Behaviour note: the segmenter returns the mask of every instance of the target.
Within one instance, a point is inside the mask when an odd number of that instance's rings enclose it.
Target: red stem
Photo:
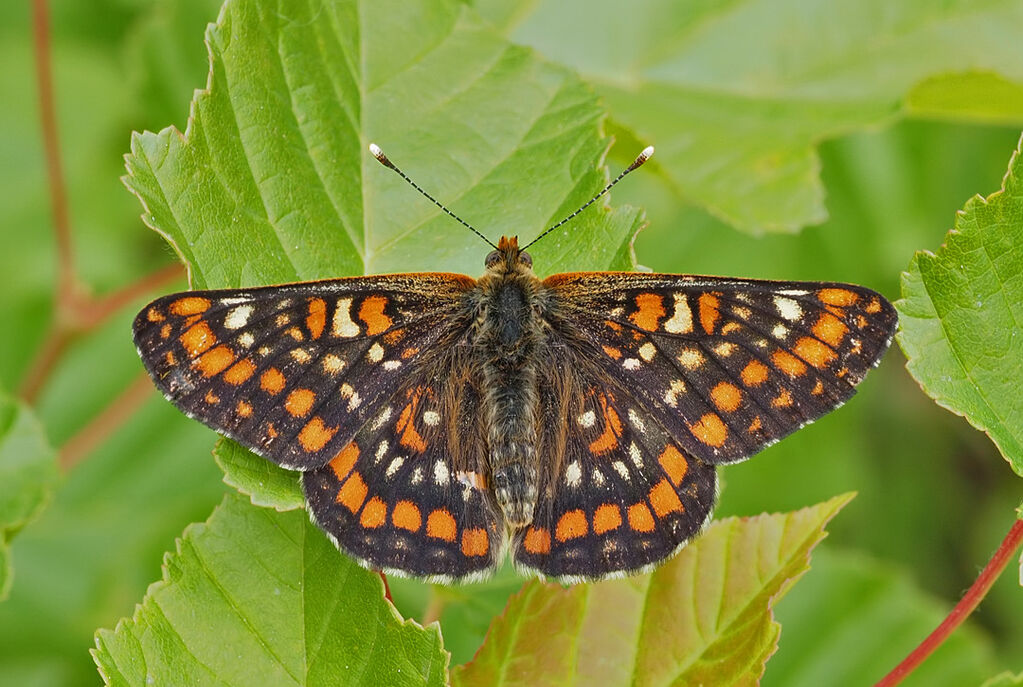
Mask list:
[[[378,571],[378,573],[383,582],[385,595],[386,599],[393,604],[393,601],[389,587],[386,575],[383,571]]]
[[[990,588],[1013,557],[1016,550],[1023,541],[1023,520],[1016,520],[1012,527],[987,565],[967,592],[937,628],[911,653],[887,675],[878,682],[875,687],[890,687],[896,685],[906,677],[945,641],[948,637],[970,614],[981,602]]]

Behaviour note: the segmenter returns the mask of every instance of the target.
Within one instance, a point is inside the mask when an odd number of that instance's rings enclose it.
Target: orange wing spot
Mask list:
[[[426,531],[428,536],[450,542],[455,542],[457,530],[455,520],[448,510],[442,508],[432,511],[428,517]]]
[[[352,472],[339,491],[335,501],[341,504],[348,508],[353,514],[358,511],[366,497],[368,490],[367,486],[361,476],[358,472]]]
[[[752,434],[758,432],[762,429],[762,423],[761,418],[758,416],[753,419],[753,420],[748,427],[747,432]]]
[[[833,347],[838,346],[849,329],[842,321],[829,312],[824,312],[813,327],[812,332],[816,337]]]
[[[173,302],[169,307],[170,312],[175,315],[182,316],[187,316],[200,314],[206,311],[210,306],[210,301],[205,298],[193,296],[187,296],[179,299]]]
[[[599,535],[616,529],[621,526],[623,522],[620,507],[615,504],[603,504],[596,509],[593,518],[593,529],[595,533]]]
[[[602,410],[604,419],[604,430],[602,434],[590,444],[589,449],[591,453],[598,454],[604,453],[614,448],[618,445],[618,436],[622,436],[622,425],[619,416],[613,407],[609,404],[606,396],[602,396],[601,399]]]
[[[286,381],[284,375],[277,369],[271,367],[264,371],[260,378],[260,385],[263,390],[272,395],[280,393],[285,387]]]
[[[372,336],[382,333],[390,328],[393,322],[391,318],[384,314],[384,310],[388,302],[387,298],[383,296],[369,296],[361,304],[358,316],[367,326],[367,335]]]
[[[177,363],[177,359],[172,351],[167,351],[165,355],[165,359],[166,363],[170,366],[175,366]]]
[[[288,396],[285,402],[285,407],[288,413],[295,417],[302,417],[309,413],[316,399],[316,393],[309,389],[300,388],[292,391]]]
[[[732,320],[723,325],[720,331],[721,334],[725,335],[730,334],[741,329],[741,325],[737,321]]]
[[[791,407],[793,403],[793,398],[791,394],[788,390],[782,390],[771,402],[772,407],[779,408]]]
[[[649,509],[645,503],[641,502],[629,507],[627,514],[629,525],[633,530],[640,532],[651,532],[654,528],[654,519]]]
[[[845,289],[835,288],[825,288],[817,292],[817,296],[819,301],[827,305],[846,307],[855,304],[858,299],[858,295],[851,291]]]
[[[204,398],[205,402],[209,404],[216,404],[220,402],[220,397],[216,395],[213,391],[207,391]]]
[[[406,336],[406,330],[403,328],[397,328],[385,334],[383,338],[384,342],[389,345],[393,345],[401,341]]]
[[[728,428],[717,414],[713,413],[707,413],[696,423],[690,426],[690,430],[697,439],[708,446],[719,447],[725,443],[728,437]]]
[[[786,351],[779,350],[772,353],[772,361],[778,369],[792,377],[796,377],[805,373],[807,368],[805,364],[800,360]]]
[[[837,356],[833,350],[817,339],[808,337],[803,337],[798,340],[793,348],[794,353],[800,358],[806,361],[816,368],[820,369],[826,367],[828,363],[835,359]]]
[[[660,321],[666,314],[662,296],[654,293],[640,293],[635,298],[637,310],[629,315],[629,319],[638,327],[647,331],[657,331]]]
[[[414,356],[419,353],[420,349],[416,347],[408,347],[403,350],[400,355],[402,359],[406,360]]]
[[[284,332],[296,341],[300,342],[304,340],[305,336],[301,329],[297,327],[293,326],[284,331]]]
[[[236,409],[237,414],[241,417],[246,418],[250,417],[252,415],[253,409],[252,405],[244,400],[240,400],[237,404]]]
[[[188,328],[192,326],[198,322],[202,319],[201,315],[194,315],[187,317],[184,321],[184,328]]]
[[[157,309],[152,307],[147,310],[147,320],[151,322],[159,322],[164,320],[165,316]]]
[[[880,301],[877,297],[874,297],[864,309],[867,313],[871,314],[875,314],[881,311],[882,307]]]
[[[223,376],[224,381],[233,385],[239,385],[246,381],[253,375],[256,370],[255,364],[250,360],[246,358],[237,362],[226,371]]]
[[[733,412],[742,404],[742,392],[735,386],[727,382],[720,382],[712,389],[710,393],[713,403],[717,406],[719,410],[726,412]]]
[[[360,454],[359,446],[353,441],[346,445],[329,463],[329,464],[339,481],[347,477],[354,466]]]
[[[378,497],[373,496],[365,505],[360,516],[360,523],[364,528],[371,529],[379,527],[385,524],[386,520],[387,507],[385,502]]]
[[[275,428],[273,423],[271,422],[267,424],[266,431],[267,436],[272,439],[277,437],[278,433]]]
[[[847,367],[841,367],[836,373],[836,378],[837,376],[840,380],[841,379],[848,375],[849,371]]]
[[[533,554],[546,554],[550,552],[551,544],[550,534],[548,530],[544,528],[540,528],[530,527],[527,531],[524,538],[523,545],[526,551]]]
[[[684,479],[688,470],[688,462],[685,456],[672,444],[668,444],[658,458],[661,467],[667,475],[673,485],[678,486]]]
[[[743,383],[748,387],[756,387],[765,382],[769,376],[769,369],[758,360],[751,360],[744,368],[740,374]]]
[[[193,358],[204,352],[213,346],[217,342],[217,338],[211,330],[205,321],[200,321],[185,331],[179,338],[179,340],[189,357]]]
[[[700,295],[698,302],[699,316],[701,325],[707,334],[713,334],[716,323],[720,317],[719,304],[719,300],[714,294],[705,293]]]
[[[658,518],[662,518],[670,512],[682,512],[684,508],[676,492],[666,479],[663,479],[650,489],[648,497]]]
[[[413,532],[417,532],[421,528],[422,520],[419,508],[412,501],[403,500],[396,504],[392,513],[392,523],[397,527]]]
[[[461,541],[461,549],[463,554],[467,556],[485,556],[489,549],[489,536],[486,530],[476,528],[463,530]]]
[[[811,391],[812,395],[820,395],[824,390],[824,386],[821,380],[818,379],[815,384],[815,385]]]
[[[555,532],[555,538],[560,542],[585,536],[588,532],[588,525],[586,517],[582,510],[576,509],[565,513],[559,518]]]
[[[617,348],[606,346],[602,347],[605,354],[615,360],[619,360],[623,355],[621,350]]]
[[[859,329],[863,329],[868,325],[868,321],[866,317],[862,315],[857,315],[856,324]]]
[[[235,353],[225,345],[221,345],[208,351],[193,362],[193,365],[207,378],[215,376],[231,365],[235,360]]]
[[[169,338],[172,332],[172,328],[169,323],[163,325],[160,330],[160,335],[163,340]]]
[[[298,434],[298,441],[304,450],[311,453],[321,450],[333,437],[337,431],[338,427],[327,427],[320,416],[316,416],[306,424]]]
[[[400,444],[419,453],[425,452],[426,448],[426,443],[416,429],[412,421],[420,397],[417,394],[410,403],[405,406],[400,415],[397,423],[395,427],[397,431],[401,433],[399,441]]]
[[[611,320],[605,320],[604,324],[616,333],[620,333],[623,329],[620,324]]]
[[[309,300],[308,307],[308,315],[306,319],[306,325],[313,339],[318,339],[322,335],[326,322],[326,304],[324,300],[319,298],[315,298]]]

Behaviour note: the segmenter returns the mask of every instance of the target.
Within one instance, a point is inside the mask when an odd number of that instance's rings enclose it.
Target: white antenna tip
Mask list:
[[[382,150],[374,143],[370,143],[369,148],[370,152],[376,157],[379,158],[382,154]]]
[[[653,146],[648,146],[641,152],[639,157],[643,159],[644,161],[648,159],[653,155],[655,150]]]

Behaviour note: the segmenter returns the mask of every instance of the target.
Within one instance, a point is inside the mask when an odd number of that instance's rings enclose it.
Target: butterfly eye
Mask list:
[[[486,268],[493,268],[500,262],[501,258],[501,253],[496,250],[490,252],[487,256],[485,260],[485,264]]]
[[[532,269],[533,263],[532,257],[526,252],[521,252],[519,255],[519,261],[525,266]]]

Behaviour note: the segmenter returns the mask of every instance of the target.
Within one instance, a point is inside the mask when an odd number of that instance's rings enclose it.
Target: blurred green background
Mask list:
[[[939,619],[969,585],[1009,527],[1020,498],[1019,483],[987,438],[929,400],[906,372],[897,346],[849,404],[744,464],[724,470],[719,516],[795,509],[853,489],[860,495],[832,522],[821,565],[834,572],[852,567],[899,580]],[[10,598],[0,604],[0,685],[96,684],[97,676],[88,652],[97,627],[112,627],[141,600],[147,585],[159,579],[161,559],[188,522],[205,519],[226,488],[210,454],[216,435],[177,412],[154,392],[116,431],[63,477],[48,508],[12,542],[15,576]],[[739,232],[699,209],[682,205],[656,174],[637,173],[615,191],[614,203],[645,207],[649,224],[634,244],[639,263],[658,271],[858,282],[897,299],[900,274],[916,249],[936,249],[966,198],[998,189],[1020,128],[915,120],[828,140],[819,147],[830,219],[794,235],[754,237]],[[216,17],[218,3],[212,0],[53,2],[51,46],[61,150],[69,196],[75,259],[82,280],[98,295],[122,288],[174,261],[170,248],[139,221],[140,206],[119,181],[131,131],[184,125],[192,90],[205,84],[207,67],[202,28]],[[0,387],[15,393],[47,332],[53,309],[56,257],[45,172],[28,2],[0,5],[0,178],[0,274],[4,274],[0,300]],[[61,356],[34,406],[53,445],[59,448],[85,427],[142,372],[128,332],[133,313],[155,292],[126,307],[101,327],[76,339]],[[1010,568],[970,622],[970,639],[986,666],[1023,670],[1023,595]],[[488,622],[520,582],[504,576],[486,588],[442,591],[444,641],[458,663],[471,657]],[[819,587],[798,584],[778,609],[783,628],[777,670],[812,639],[813,627],[797,625]],[[421,618],[429,588],[405,581],[393,587],[401,611]],[[631,148],[613,153],[611,166],[633,155]],[[183,280],[165,291],[187,287]]]

